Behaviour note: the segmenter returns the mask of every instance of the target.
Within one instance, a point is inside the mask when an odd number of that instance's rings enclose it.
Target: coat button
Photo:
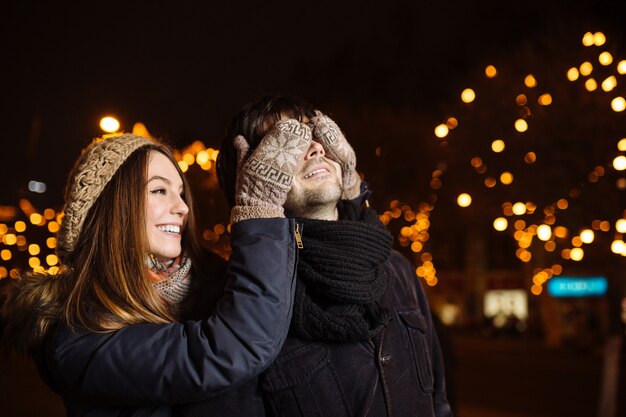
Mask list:
[[[389,354],[385,355],[381,355],[379,358],[380,361],[383,366],[384,366],[390,361],[392,356]]]

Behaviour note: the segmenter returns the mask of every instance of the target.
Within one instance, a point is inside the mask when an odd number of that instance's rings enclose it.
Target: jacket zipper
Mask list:
[[[299,223],[296,222],[295,225],[295,238],[298,249],[303,249],[304,247],[302,240],[302,237],[300,231],[300,227]]]

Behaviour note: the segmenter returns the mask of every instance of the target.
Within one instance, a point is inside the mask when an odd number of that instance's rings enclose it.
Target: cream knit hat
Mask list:
[[[65,193],[65,207],[60,229],[57,235],[57,254],[63,261],[74,250],[84,222],[86,215],[105,187],[120,167],[133,152],[140,148],[154,144],[152,140],[143,137],[130,134],[124,134],[113,136],[106,136],[96,139],[82,151],[69,175]]]

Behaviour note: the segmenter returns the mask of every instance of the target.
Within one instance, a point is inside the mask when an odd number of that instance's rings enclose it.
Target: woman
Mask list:
[[[194,232],[194,218],[189,188],[168,147],[134,134],[97,139],[81,153],[69,177],[57,250],[66,270],[57,276],[24,275],[3,292],[5,301],[2,306],[3,340],[33,356],[43,379],[62,396],[69,415],[170,415],[175,404],[198,401],[215,396],[263,371],[277,355],[287,334],[292,308],[296,255],[293,221],[284,218],[280,205],[288,191],[261,180],[251,169],[239,179],[237,221],[231,228],[232,254],[224,280],[216,257],[201,253]],[[311,137],[278,131],[284,146],[304,152]],[[249,157],[271,165],[276,157],[262,149]],[[208,319],[182,322],[176,320],[200,315],[204,311],[214,311]],[[226,281],[222,297],[213,305],[215,290]],[[272,201],[266,201],[263,195],[272,195]]]

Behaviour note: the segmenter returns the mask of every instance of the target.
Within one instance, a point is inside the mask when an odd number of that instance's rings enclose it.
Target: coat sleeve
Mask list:
[[[293,219],[248,219],[232,226],[231,237],[233,253],[229,261],[228,278],[223,298],[218,303],[215,311],[207,320],[161,325],[142,324],[128,326],[118,331],[104,334],[72,333],[65,328],[55,335],[48,358],[48,368],[57,388],[66,401],[101,405],[174,404],[196,401],[214,396],[245,381],[263,371],[277,356],[287,335],[292,313],[297,255],[295,246]]]

